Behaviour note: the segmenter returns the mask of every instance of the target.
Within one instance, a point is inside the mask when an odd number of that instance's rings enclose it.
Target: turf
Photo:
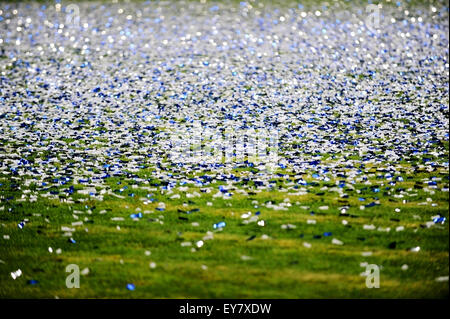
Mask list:
[[[382,47],[367,46],[378,69],[364,68],[337,74],[336,87],[328,80],[338,72],[321,60],[318,49],[314,55],[300,38],[294,38],[306,52],[274,49],[283,63],[258,64],[267,69],[268,80],[251,80],[258,75],[245,54],[223,60],[230,68],[209,79],[211,88],[201,84],[211,73],[201,76],[193,72],[205,67],[201,50],[194,54],[176,37],[169,38],[169,51],[158,51],[162,38],[146,24],[139,24],[137,48],[152,44],[144,52],[156,54],[145,59],[150,66],[143,68],[145,83],[137,81],[130,91],[97,90],[98,81],[111,84],[115,74],[129,67],[143,58],[139,53],[125,57],[123,47],[109,53],[82,52],[67,45],[64,53],[76,58],[76,73],[69,73],[60,52],[45,52],[53,40],[45,38],[46,31],[34,30],[37,43],[45,49],[40,53],[32,46],[14,50],[19,27],[6,26],[0,35],[6,51],[1,53],[0,174],[0,298],[449,298],[449,243],[448,92],[448,38],[443,35],[449,24],[424,14],[424,25],[408,24],[406,18],[394,28],[390,18],[382,38],[395,49],[385,58],[387,70],[381,70],[377,59]],[[270,173],[247,162],[209,170],[203,166],[179,167],[167,159],[165,133],[189,125],[187,114],[204,123],[211,117],[220,124],[235,116],[230,107],[257,95],[264,101],[259,106],[243,109],[238,121],[269,115],[261,126],[281,122],[272,113],[281,113],[287,119],[281,154],[294,163]],[[304,36],[328,55],[365,47],[347,39],[343,24],[315,23],[313,10],[308,17],[319,29],[296,23]],[[67,266],[73,264],[90,271],[81,275],[80,288],[66,288]],[[380,288],[366,288],[365,264],[374,264],[380,267]],[[251,4],[258,10],[281,7],[301,10],[296,1],[265,1]],[[172,93],[190,82],[199,96],[187,96],[180,113],[171,107],[183,99],[182,92]],[[183,54],[182,58],[153,82],[153,67]],[[189,18],[178,22],[182,27],[190,24],[209,34],[211,20]],[[252,29],[244,31],[261,37],[293,28],[275,29],[281,19],[266,18],[276,31]],[[83,4],[88,20],[106,25],[106,16],[97,15],[98,3],[91,10]],[[46,95],[46,85],[58,78],[61,91],[55,99]],[[395,62],[407,63],[407,53],[413,54],[411,71],[396,70]],[[80,106],[87,102],[101,106],[102,115],[96,119],[93,107],[82,113]],[[324,1],[302,1],[306,10],[323,8]],[[397,9],[397,0],[382,4],[401,17],[405,8]],[[299,87],[274,83],[277,77],[287,82],[298,77]],[[426,1],[408,1],[409,6],[430,9]],[[242,68],[243,80],[232,80],[233,68]],[[212,85],[222,78],[229,83],[223,92]],[[316,42],[323,27],[332,41]],[[33,75],[29,63],[42,69],[41,80]],[[347,0],[341,8],[366,12]],[[222,24],[234,32],[235,20],[224,19]],[[95,68],[111,67],[107,79]],[[116,23],[133,26],[123,15]],[[435,46],[427,37],[438,30]],[[368,107],[362,111],[354,105],[355,99]],[[271,91],[289,90],[286,98]],[[119,38],[120,32],[109,30],[111,38]],[[170,16],[180,18],[174,4]],[[404,32],[415,36],[403,43]],[[291,102],[289,97],[306,99],[299,103]],[[192,59],[200,66],[194,68],[186,62]],[[444,223],[435,223],[436,216],[445,217]],[[336,98],[341,97],[356,97],[351,102]],[[213,228],[219,221],[227,224],[222,228]],[[225,7],[224,15],[238,12]],[[23,60],[10,57],[16,50]],[[210,2],[203,14],[211,15]],[[90,34],[77,32],[75,36],[86,37]],[[18,268],[23,275],[13,279]],[[126,289],[129,283],[136,285],[134,290]],[[389,159],[392,150],[400,155]],[[238,40],[247,37],[231,33]],[[195,42],[193,50],[205,44]],[[36,15],[37,22],[48,18]],[[367,37],[365,42],[371,44],[374,38]],[[161,16],[155,9],[153,19]],[[127,9],[136,9],[127,2]],[[141,213],[141,218],[129,217]],[[261,81],[269,84],[260,88]]]
[[[108,183],[113,193],[120,193],[123,199],[105,194],[103,201],[92,200],[89,195],[77,194],[78,185],[72,195],[65,196],[68,185],[52,188],[60,190],[59,194],[31,203],[14,200],[20,192],[19,185],[3,176],[0,191],[6,199],[2,208],[0,234],[9,234],[10,240],[4,240],[0,248],[2,259],[8,261],[0,264],[0,297],[27,298],[31,297],[48,298],[188,298],[424,298],[448,297],[448,282],[437,282],[435,278],[448,274],[448,223],[427,228],[424,224],[433,216],[439,214],[448,218],[448,192],[437,192],[433,195],[412,187],[433,176],[448,180],[448,171],[410,175],[403,174],[404,181],[388,190],[394,194],[405,194],[406,203],[401,198],[394,200],[379,195],[378,205],[361,210],[358,197],[366,197],[363,205],[373,201],[376,195],[367,185],[355,184],[355,190],[344,188],[344,192],[350,195],[345,204],[338,194],[329,191],[334,181],[303,187],[306,194],[298,195],[298,191],[291,186],[293,177],[273,179],[274,189],[257,192],[257,187],[250,185],[237,185],[236,189],[245,190],[247,195],[234,191],[231,199],[216,199],[217,185],[189,186],[186,192],[175,191],[167,195],[161,188],[127,179],[111,178]],[[366,289],[362,261],[381,266],[380,289]],[[89,267],[89,275],[81,276],[80,289],[67,289],[65,267],[70,264],[77,264],[81,269]],[[255,221],[244,225],[240,214],[260,211],[259,219],[265,221],[265,226],[258,226]],[[288,199],[292,205],[285,210],[274,210],[264,206],[265,202],[280,203]],[[68,237],[62,237],[61,225],[78,229],[74,234],[75,244],[68,242]],[[213,231],[213,239],[204,241],[204,246],[192,252],[195,243],[204,237],[208,231]],[[363,225],[370,224],[385,228],[390,227],[390,232],[363,229]],[[24,274],[12,282],[9,273],[19,267]],[[130,216],[137,208],[144,212],[142,219],[133,220]],[[348,216],[340,216],[338,207],[349,205]],[[372,178],[371,184],[386,188],[387,182]],[[146,205],[139,199],[151,194],[155,201]],[[226,226],[220,230],[213,230],[213,224],[225,220]],[[17,227],[17,220],[29,219],[22,230]],[[235,176],[253,174],[246,170],[234,170]],[[74,215],[83,222],[83,226],[72,226]],[[345,245],[330,245],[332,238],[339,238]],[[61,254],[49,253],[48,247],[63,249]],[[127,291],[126,283],[135,283],[135,291]],[[417,204],[426,202],[430,197],[437,206]],[[164,211],[157,210],[159,202],[167,203]],[[296,225],[295,229],[282,229],[283,224]],[[190,198],[185,196],[196,192],[203,196]],[[412,252],[408,249],[418,246],[422,249],[418,252]],[[39,281],[35,286],[26,283],[31,279]],[[169,199],[176,193],[180,193],[181,199]],[[182,247],[181,242],[192,242],[192,246]],[[362,252],[374,252],[371,256],[362,257]],[[146,177],[152,170],[145,170],[140,177]],[[123,217],[124,221],[113,221],[112,217]],[[404,232],[394,230],[401,225],[405,227]],[[317,224],[308,224],[307,219],[315,219]],[[200,191],[208,188],[214,191],[208,194]],[[151,261],[157,263],[155,268],[148,267]],[[400,269],[405,263],[409,266],[407,271]],[[320,210],[319,206],[329,206],[329,210]],[[311,248],[304,247],[303,242],[311,243]],[[324,237],[323,232],[331,232],[332,236]],[[321,196],[322,187],[329,187]],[[196,208],[200,209],[189,214],[185,213]],[[74,203],[64,203],[70,197]],[[343,219],[348,221],[347,225],[342,224]],[[250,256],[244,261],[241,256]],[[418,194],[412,197],[406,194]]]

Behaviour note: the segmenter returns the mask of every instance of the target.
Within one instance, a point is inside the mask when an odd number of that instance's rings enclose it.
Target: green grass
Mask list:
[[[448,167],[441,166],[435,171],[415,170],[412,166],[424,165],[422,156],[411,156],[396,163],[382,163],[362,169],[363,173],[355,178],[354,189],[346,187],[341,191],[349,195],[347,199],[332,190],[340,180],[351,180],[345,177],[335,179],[330,172],[328,182],[312,179],[310,171],[302,175],[303,179],[317,184],[294,188],[296,176],[288,169],[278,171],[290,177],[273,176],[273,190],[258,191],[253,182],[259,172],[256,168],[240,167],[226,172],[251,179],[247,184],[241,181],[233,184],[231,199],[213,198],[218,191],[218,183],[198,187],[188,184],[188,194],[198,192],[202,196],[189,198],[176,187],[171,195],[152,185],[160,182],[150,165],[134,173],[145,183],[124,177],[107,178],[102,186],[74,184],[75,192],[67,196],[65,190],[73,184],[58,185],[51,177],[42,177],[38,184],[28,175],[0,175],[0,298],[163,298],[448,298],[449,288],[448,281],[438,282],[435,278],[449,275],[449,193],[440,190],[448,187],[449,176]],[[52,167],[73,167],[73,174],[87,175],[69,153],[57,163],[38,163],[56,157],[49,140],[41,140],[41,145],[29,152],[28,161],[48,172]],[[86,154],[86,148],[106,150],[109,140],[98,135],[88,135],[79,139],[62,137],[54,149],[64,147]],[[305,6],[303,10],[319,9],[327,1],[332,9],[335,2],[329,0],[265,1],[249,2],[254,8],[298,8],[299,1]],[[326,166],[345,156],[348,164],[361,165],[358,146],[350,146],[341,154],[318,154],[322,165]],[[364,262],[381,266],[380,289],[367,289],[362,275]],[[66,289],[66,267],[76,263],[80,269],[89,268],[89,275],[81,276],[80,289]],[[386,166],[394,166],[404,180],[391,187],[388,180],[376,178]],[[437,163],[448,162],[449,141],[441,141],[430,146],[445,157],[427,156]],[[108,190],[122,198],[105,193],[102,201],[76,192],[85,186]],[[266,221],[264,228],[255,223],[243,224],[242,213],[261,212],[259,219]],[[13,142],[0,137],[4,153],[26,146],[24,142]],[[193,179],[197,173],[181,173],[168,166],[157,171]],[[427,183],[422,183],[433,177],[441,178],[434,193],[426,192]],[[437,213],[447,218],[445,225],[425,226]],[[291,205],[287,210],[275,210],[265,206],[269,201],[278,206],[288,198]],[[76,243],[69,243],[60,227],[76,228],[72,235]],[[299,139],[289,146],[301,152],[308,139]],[[190,251],[209,232],[213,232],[213,239],[206,240],[203,247]],[[427,1],[402,1],[405,7],[417,5],[429,6]],[[143,218],[134,222],[129,216],[138,209],[144,213]],[[368,77],[363,74],[347,74],[362,84]],[[220,231],[213,230],[213,224],[223,220],[228,225]],[[87,134],[106,129],[102,126],[88,130],[90,123],[83,122]],[[142,199],[151,193],[156,201],[145,205]],[[14,281],[10,274],[20,268],[23,275]],[[379,205],[361,210],[360,206],[379,200]],[[345,217],[339,215],[341,206],[350,206]],[[166,204],[165,212],[155,210],[160,201]],[[156,136],[169,128],[157,127],[152,133]],[[333,237],[343,241],[342,247],[331,244]],[[124,154],[116,162],[125,163],[132,160]],[[127,291],[126,283],[135,283],[136,291]],[[102,165],[92,164],[92,172],[99,173]],[[373,1],[396,7],[396,1]],[[23,229],[16,227],[24,218],[29,220]],[[357,134],[347,133],[350,139],[366,138]],[[363,225],[376,225],[376,230],[364,230]],[[353,6],[356,2],[346,1],[340,8]],[[377,184],[381,192],[375,193],[369,188]],[[281,227],[291,223],[297,228],[288,230]],[[179,210],[188,211],[196,208],[200,210],[187,215]],[[166,92],[159,102],[164,102],[172,92]],[[117,112],[112,105],[106,112],[112,115]],[[365,185],[362,176],[367,176],[372,185]],[[399,123],[409,124],[408,118],[399,118]],[[420,252],[410,252],[411,247],[421,247]],[[31,279],[39,281],[35,286],[27,284]],[[207,1],[206,6],[211,6],[221,1]],[[83,221],[83,226],[71,226],[76,221]],[[183,242],[192,242],[192,247],[182,247]],[[255,89],[249,84],[241,93]],[[389,232],[378,231],[378,227],[390,228]],[[112,221],[112,217],[123,217],[124,221]],[[308,219],[315,219],[317,224],[307,224]],[[175,194],[180,194],[181,199],[170,199]],[[323,237],[324,232],[331,232],[333,236]],[[319,210],[320,206],[329,206],[329,210]],[[396,232],[398,226],[404,226],[404,231]],[[9,64],[6,69],[16,68],[16,64]],[[399,92],[398,99],[409,97]],[[304,195],[295,195],[301,190],[307,191]],[[363,256],[362,252],[372,252],[371,256]],[[148,267],[151,262],[157,263],[155,268]],[[209,187],[212,193],[200,192]],[[340,113],[334,112],[334,118],[340,118]],[[36,201],[30,201],[30,195],[36,196]],[[240,1],[233,0],[233,5],[238,6]],[[54,253],[60,247],[62,254]],[[406,263],[409,269],[401,270]],[[127,185],[128,190],[118,190]],[[46,196],[51,191],[58,194]],[[318,74],[329,71],[317,70]],[[101,157],[97,161],[108,161]],[[359,197],[367,198],[363,203]],[[10,162],[1,165],[9,167]]]
[[[404,196],[409,202],[402,204],[403,199],[372,192],[368,185],[355,185],[355,191],[343,188],[350,198],[340,198],[339,193],[319,190],[325,185],[331,186],[335,181],[304,187],[309,192],[305,195],[288,195],[299,190],[278,191],[290,188],[283,179],[277,180],[277,189],[254,193],[254,186],[236,186],[254,195],[244,196],[234,190],[232,199],[216,199],[217,185],[206,185],[212,189],[212,193],[202,193],[199,188],[190,186],[188,193],[199,192],[201,197],[188,198],[176,189],[169,195],[140,188],[155,186],[140,184],[136,190],[131,188],[135,181],[128,179],[110,178],[106,184],[114,191],[128,184],[129,188],[121,193],[122,199],[106,194],[103,201],[92,200],[89,196],[75,193],[70,196],[74,203],[69,205],[58,199],[39,197],[36,203],[15,201],[23,194],[14,184],[18,182],[5,175],[1,180],[0,192],[2,199],[0,242],[0,298],[143,298],[439,298],[448,297],[448,282],[437,282],[435,278],[449,275],[449,224],[427,228],[422,226],[438,213],[448,218],[448,192],[435,191],[434,195],[412,187],[425,178],[436,176],[443,178],[437,187],[448,186],[448,171],[411,175],[403,174],[404,180],[391,188],[392,194],[401,194],[394,189],[404,188],[407,193],[417,193],[414,197]],[[381,266],[380,289],[366,289],[362,261]],[[74,262],[80,269],[89,268],[90,274],[81,277],[79,289],[68,289],[65,285],[66,276],[65,267]],[[266,224],[263,228],[255,223],[243,224],[240,215],[249,211],[259,211]],[[166,203],[166,210],[162,212],[155,209],[159,202],[144,205],[141,199],[151,192],[157,200]],[[262,205],[266,202],[281,203],[288,197],[292,206],[285,210],[273,210]],[[72,236],[78,243],[72,244],[62,235],[61,226],[77,228]],[[211,230],[215,237],[193,253],[191,248]],[[137,222],[128,216],[137,210],[152,211]],[[365,224],[391,228],[390,233],[362,229]],[[370,203],[377,195],[381,204],[360,211],[359,205]],[[213,230],[212,224],[224,220],[228,225],[221,231]],[[348,213],[352,216],[340,217],[338,207],[349,205]],[[9,273],[20,268],[24,274],[14,281]],[[67,198],[63,192],[68,186],[53,185],[53,189],[59,189],[61,198]],[[325,232],[332,232],[332,236],[314,240],[313,235],[321,235]],[[252,175],[252,170],[236,169],[235,174]],[[30,189],[39,194],[49,192],[31,184]],[[342,246],[331,245],[332,237],[345,242]],[[291,230],[282,229],[281,225],[290,223],[298,226]],[[49,253],[48,247],[63,249],[61,254]],[[27,217],[29,221],[22,230],[17,224]],[[430,197],[437,206],[420,204]],[[200,210],[189,214],[179,213],[178,209],[186,211],[195,208]],[[152,169],[141,171],[142,177],[150,177]],[[382,183],[387,187],[387,181],[373,178],[372,184]],[[135,283],[136,291],[126,289],[126,283]],[[74,220],[73,211],[83,211],[78,220]],[[84,221],[84,226],[70,226],[73,221]],[[181,242],[192,241],[192,247],[182,247]],[[415,246],[422,247],[419,253],[408,251]],[[26,284],[29,279],[39,280],[37,285]],[[181,199],[169,199],[175,193],[181,193]],[[111,217],[123,217],[125,221],[112,221]],[[316,225],[307,224],[307,219],[316,219]],[[394,229],[401,225],[406,229],[400,233]],[[364,251],[372,251],[372,256],[361,256]],[[395,250],[388,247],[393,241],[397,243]],[[149,268],[149,262],[156,262],[156,268]],[[400,268],[405,263],[410,267],[405,271]],[[303,247],[304,242],[311,243],[311,248]],[[357,197],[366,197],[366,202],[360,202]],[[240,256],[251,256],[250,260],[243,260]],[[261,239],[262,234],[268,235],[271,239]],[[253,201],[258,201],[259,207],[255,209]],[[318,210],[328,204],[329,210]],[[3,235],[10,235],[10,240],[3,239]],[[343,219],[348,221],[347,225],[342,224]],[[144,253],[151,250],[150,257]]]

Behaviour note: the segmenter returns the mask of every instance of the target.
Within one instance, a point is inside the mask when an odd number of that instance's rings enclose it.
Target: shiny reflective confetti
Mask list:
[[[45,276],[56,275],[62,257],[90,262],[81,272],[94,292],[106,270],[130,281],[136,273],[146,287],[153,285],[167,298],[162,279],[170,271],[181,287],[191,287],[190,278],[195,278],[208,296],[227,297],[203,284],[225,269],[250,281],[261,271],[278,295],[298,298],[302,289],[315,289],[294,281],[302,274],[360,275],[359,266],[389,258],[386,269],[393,277],[414,272],[419,280],[415,288],[449,295],[429,285],[431,272],[436,286],[449,281],[443,256],[448,256],[449,122],[448,2],[384,1],[373,5],[372,1],[285,2],[255,1],[232,2],[190,1],[75,1],[68,3],[59,0],[42,3],[37,1],[0,3],[0,229],[2,265],[14,280],[7,284],[13,298],[23,295],[20,278],[25,268],[32,290],[41,289]],[[271,271],[281,273],[297,288],[281,293]],[[135,291],[135,284],[112,280],[111,291]],[[357,259],[350,264],[335,265],[341,254]],[[47,269],[33,263],[37,254],[45,254]],[[432,259],[426,274],[416,267]],[[330,297],[346,291],[329,286]],[[413,288],[402,287],[408,298],[415,295]],[[174,295],[198,296],[191,290]],[[359,293],[352,283],[347,286]]]

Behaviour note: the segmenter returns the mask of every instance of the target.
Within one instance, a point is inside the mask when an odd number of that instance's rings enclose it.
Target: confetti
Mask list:
[[[290,241],[297,247],[311,248],[310,240],[325,248],[345,244],[332,236],[343,238],[347,247],[366,258],[385,248],[397,266],[408,261],[401,251],[420,252],[419,242],[429,254],[443,253],[442,238],[448,238],[448,102],[448,4],[435,4],[430,8],[416,8],[407,1],[383,4],[380,26],[369,25],[366,8],[341,1],[305,6],[297,3],[283,6],[266,2],[212,3],[201,0],[187,6],[169,2],[131,2],[93,3],[75,1],[79,17],[69,22],[65,4],[44,5],[37,2],[0,5],[0,190],[2,223],[0,253],[9,264],[9,251],[37,255],[33,245],[20,247],[29,239],[42,240],[39,251],[50,259],[60,260],[63,246],[67,255],[88,252],[96,257],[105,248],[124,258],[121,245],[106,248],[100,237],[134,241],[143,228],[150,241],[136,243],[137,255],[152,255],[151,269],[163,263],[171,246],[203,261],[226,237],[230,244],[255,249],[260,245],[279,247],[281,257]],[[93,266],[80,272],[92,279],[101,269]],[[235,255],[249,261],[248,251],[236,248]],[[10,273],[14,280],[23,275],[20,269]],[[424,240],[434,240],[437,247],[428,252],[429,243]],[[135,290],[134,284],[127,284],[127,290]],[[435,281],[449,281],[444,275]],[[148,257],[141,267],[147,270]],[[121,269],[128,265],[120,258]],[[436,256],[436,267],[443,266]]]

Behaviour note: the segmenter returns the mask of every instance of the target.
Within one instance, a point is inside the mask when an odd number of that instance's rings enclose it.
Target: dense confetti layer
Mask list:
[[[83,1],[75,3],[0,3],[0,242],[0,297],[270,297],[448,297],[449,72],[448,3],[436,1],[429,4],[386,1],[377,6],[363,2],[351,3],[343,1],[271,4],[266,2],[98,2]],[[364,267],[370,263],[381,266],[381,289],[366,289]],[[80,289],[67,289],[65,267],[71,263],[83,268]]]

